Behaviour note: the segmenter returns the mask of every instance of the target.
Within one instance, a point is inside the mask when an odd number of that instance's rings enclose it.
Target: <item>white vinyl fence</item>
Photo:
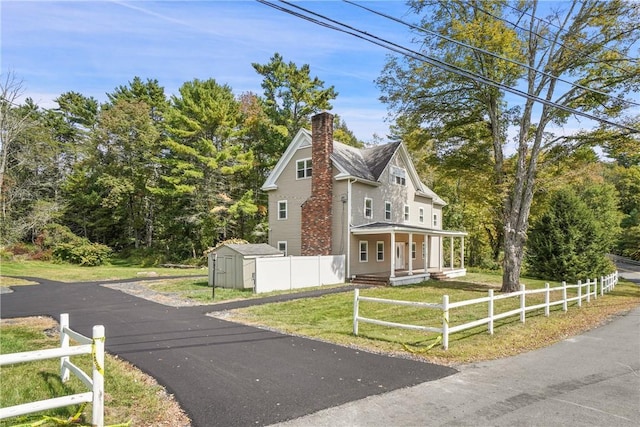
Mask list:
[[[522,284],[520,291],[511,293],[494,296],[494,291],[489,289],[487,297],[450,303],[448,294],[442,297],[442,303],[431,303],[404,301],[359,296],[359,289],[355,289],[354,299],[353,328],[354,335],[358,335],[358,323],[361,322],[393,327],[439,333],[443,349],[448,349],[449,335],[458,332],[487,324],[489,333],[493,335],[494,321],[513,316],[519,315],[521,323],[525,323],[526,313],[535,310],[544,309],[545,316],[549,316],[550,307],[562,304],[563,310],[567,311],[569,302],[577,301],[577,305],[581,307],[583,299],[589,302],[591,298],[596,298],[612,290],[618,282],[619,277],[617,271],[608,276],[592,280],[587,280],[585,284],[580,281],[575,285],[568,285],[564,281],[560,287],[550,288],[548,282],[544,289],[526,290]],[[404,324],[363,317],[359,315],[359,302],[371,302],[396,305],[420,307],[442,311],[442,326],[425,326]],[[486,303],[488,307],[487,317],[462,324],[453,326],[449,323],[451,310],[466,306]],[[510,298],[519,299],[519,307],[515,309],[496,314],[494,302]],[[544,294],[544,303],[536,304],[527,306],[527,296],[535,294]],[[566,291],[570,289],[575,289],[577,295],[569,298]],[[551,301],[551,293],[561,293],[562,297]]]
[[[60,315],[60,334],[61,344],[59,348],[0,355],[0,366],[50,359],[60,358],[61,380],[65,383],[69,378],[71,372],[91,391],[3,408],[0,408],[0,419],[8,418],[55,408],[91,402],[93,406],[92,411],[92,425],[100,427],[104,426],[104,353],[105,331],[104,326],[100,325],[93,326],[92,338],[85,337],[69,328],[69,315],[65,313]],[[91,377],[70,361],[70,356],[84,355],[91,354],[93,362],[93,368]],[[81,345],[69,346],[70,338],[76,341]]]
[[[278,257],[260,257],[255,259],[255,293],[261,293],[279,290],[289,290],[307,287],[345,283],[345,255],[332,255],[330,256],[300,256]]]

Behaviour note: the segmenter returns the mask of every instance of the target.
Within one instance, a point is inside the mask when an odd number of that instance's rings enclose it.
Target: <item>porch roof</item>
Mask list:
[[[373,223],[365,224],[351,227],[351,233],[355,235],[380,234],[401,233],[411,233],[429,235],[456,237],[468,236],[468,233],[463,231],[447,230],[442,230],[405,224],[381,222],[375,222]]]

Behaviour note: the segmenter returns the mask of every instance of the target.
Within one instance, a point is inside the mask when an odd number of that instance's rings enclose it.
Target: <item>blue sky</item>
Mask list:
[[[248,90],[262,95],[261,78],[250,65],[255,62],[265,64],[276,51],[298,65],[309,64],[313,75],[334,86],[339,94],[334,103],[333,112],[341,116],[359,139],[368,142],[376,135],[384,138],[388,132],[387,109],[379,100],[380,92],[374,82],[384,67],[389,51],[349,35],[324,28],[253,1],[217,1],[213,0],[163,1],[140,0],[128,1],[30,1],[0,0],[1,38],[0,72],[12,71],[23,81],[26,95],[44,108],[55,107],[54,98],[67,91],[75,91],[102,101],[118,86],[125,85],[135,77],[158,79],[168,95],[177,94],[178,88],[188,80],[214,78],[219,84],[228,84],[237,95]],[[297,2],[303,6],[402,45],[409,45],[411,35],[407,27],[337,0]],[[418,19],[410,14],[404,0],[380,0],[360,3],[410,22]],[[590,120],[573,118],[558,132],[571,133],[594,126]],[[559,2],[546,2],[544,6],[551,7]]]
[[[261,78],[250,65],[255,62],[265,64],[276,51],[297,65],[310,64],[312,74],[324,80],[326,86],[334,85],[338,93],[333,112],[341,116],[361,140],[370,141],[374,133],[383,137],[388,133],[387,109],[378,99],[380,93],[374,82],[385,64],[388,51],[354,37],[324,28],[252,1],[4,1],[0,3],[2,47],[1,72],[12,71],[24,81],[25,95],[32,97],[37,104],[46,108],[55,106],[53,99],[66,91],[76,91],[105,102],[105,94],[120,85],[125,85],[136,76],[157,79],[168,95],[174,94],[186,80],[214,78],[219,84],[229,84],[237,95],[248,90],[261,94]],[[406,43],[411,36],[406,27],[339,1],[302,2],[301,5],[400,43]],[[408,10],[403,1],[377,1],[366,3],[379,10],[404,18]]]

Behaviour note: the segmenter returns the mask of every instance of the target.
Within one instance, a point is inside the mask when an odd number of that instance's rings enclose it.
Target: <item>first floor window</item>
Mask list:
[[[423,242],[422,245],[422,259],[425,259],[426,257],[426,242]]]
[[[360,241],[359,244],[359,258],[360,262],[368,262],[368,242],[366,241]]]
[[[364,217],[367,218],[372,218],[373,216],[373,209],[372,205],[373,201],[371,198],[365,198],[364,201]]]
[[[288,201],[284,200],[282,201],[278,201],[278,220],[286,220],[287,218],[287,202]]]
[[[278,250],[282,252],[285,255],[283,256],[287,256],[287,241],[278,241],[277,246],[278,246]]]
[[[416,258],[416,242],[412,242],[411,252],[412,254],[412,259],[415,260]]]
[[[379,241],[376,243],[377,255],[377,261],[384,261],[384,243],[383,241]]]

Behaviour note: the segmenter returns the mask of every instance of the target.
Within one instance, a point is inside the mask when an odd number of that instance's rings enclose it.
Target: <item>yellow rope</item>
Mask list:
[[[92,341],[92,348],[91,353],[93,361],[94,364],[99,373],[104,376],[104,370],[102,366],[101,367],[97,359],[96,346],[96,341],[100,341],[105,342],[105,337],[101,337],[103,338],[94,338]]]

